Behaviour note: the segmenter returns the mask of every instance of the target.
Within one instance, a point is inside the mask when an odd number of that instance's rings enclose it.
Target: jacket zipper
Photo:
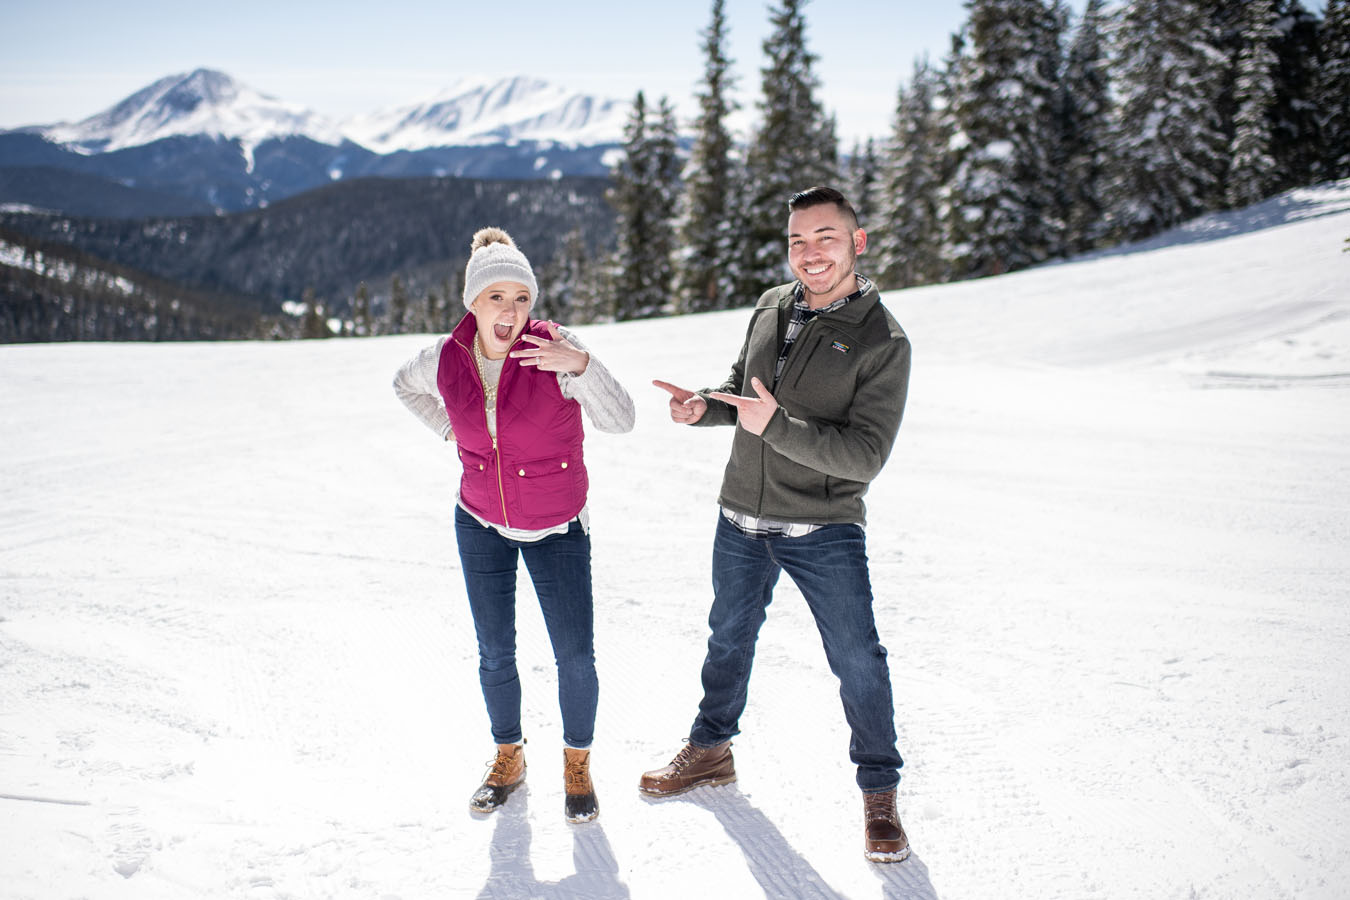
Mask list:
[[[511,528],[504,495],[504,485],[502,476],[501,461],[497,437],[489,426],[486,409],[486,387],[480,374],[472,352],[461,343],[456,341],[457,345],[468,354],[471,369],[480,385],[480,391],[484,399],[480,406],[482,410],[485,431],[489,436],[492,442],[494,464],[501,508],[504,524],[507,528]],[[500,401],[500,382],[498,396]]]

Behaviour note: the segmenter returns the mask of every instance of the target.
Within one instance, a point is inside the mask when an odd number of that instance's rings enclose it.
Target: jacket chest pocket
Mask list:
[[[778,398],[791,414],[841,423],[845,421],[856,386],[858,355],[861,351],[850,339],[829,331],[819,331],[802,337],[791,351]]]

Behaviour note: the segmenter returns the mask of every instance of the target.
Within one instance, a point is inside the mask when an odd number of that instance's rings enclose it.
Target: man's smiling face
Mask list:
[[[808,305],[816,309],[854,292],[856,285],[854,275],[856,258],[866,246],[866,235],[834,203],[825,203],[794,211],[790,214],[788,228],[789,265],[794,275],[804,285]]]

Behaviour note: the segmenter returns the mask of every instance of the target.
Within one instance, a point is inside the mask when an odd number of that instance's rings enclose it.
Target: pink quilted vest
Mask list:
[[[540,530],[568,521],[579,513],[586,501],[588,478],[583,459],[583,430],[580,404],[562,396],[556,374],[525,365],[508,356],[504,363],[498,387],[496,440],[488,433],[482,382],[471,350],[477,321],[471,312],[462,319],[443,346],[436,379],[451,422],[463,468],[460,489],[460,501],[483,520],[517,529]],[[548,323],[529,319],[524,331],[548,339]],[[532,346],[519,339],[511,350]]]

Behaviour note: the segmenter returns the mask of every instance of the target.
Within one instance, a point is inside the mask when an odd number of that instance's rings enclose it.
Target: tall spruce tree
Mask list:
[[[816,58],[806,48],[806,24],[802,10],[806,0],[784,0],[770,11],[771,34],[762,43],[767,62],[762,69],[762,95],[758,105],[762,115],[748,148],[743,198],[746,220],[741,239],[744,255],[737,292],[742,303],[784,279],[786,202],[794,192],[818,184],[833,185],[838,179],[838,152],[832,117],[827,116],[817,95],[819,85],[812,68]]]
[[[1039,0],[969,0],[969,53],[955,86],[953,114],[964,152],[955,172],[947,226],[952,238],[956,276],[965,277],[995,274],[1044,261],[1058,250],[1062,225],[1055,219],[1059,208],[1055,117],[1061,54],[1061,19],[1055,8]]]
[[[301,331],[302,337],[306,339],[323,339],[331,336],[324,314],[324,307],[317,299],[314,289],[307,286],[303,291],[302,302],[304,306],[303,323]]]
[[[901,288],[940,280],[942,274],[940,198],[942,184],[940,167],[945,142],[936,103],[939,79],[926,59],[915,62],[911,82],[899,90],[891,138],[885,152],[881,208],[874,229],[875,280],[885,288]]]
[[[876,148],[874,139],[868,138],[865,143],[856,140],[847,165],[847,183],[844,191],[855,211],[862,227],[871,228],[877,224],[883,176],[881,160]]]
[[[1322,49],[1321,62],[1317,76],[1315,93],[1324,149],[1323,179],[1335,179],[1350,177],[1350,0],[1328,0],[1323,21],[1321,43]]]
[[[1208,9],[1194,0],[1135,0],[1123,8],[1115,33],[1113,92],[1117,102],[1113,113],[1112,168],[1108,200],[1112,234],[1117,240],[1132,240],[1148,236],[1219,205],[1222,198],[1221,173],[1225,170],[1228,146],[1219,107],[1227,58],[1217,49],[1213,21]]]
[[[1104,183],[1109,151],[1109,66],[1104,39],[1103,0],[1089,0],[1082,17],[1077,24],[1068,54],[1061,100],[1061,129],[1064,164],[1063,220],[1065,224],[1063,248],[1067,254],[1081,253],[1097,245],[1104,237]]]
[[[614,169],[610,201],[617,213],[617,249],[614,259],[612,308],[615,319],[626,320],[660,315],[671,301],[674,203],[677,189],[678,164],[673,111],[664,98],[652,124],[643,92],[637,92],[625,133],[624,155]]]
[[[1312,183],[1318,179],[1324,153],[1314,93],[1319,51],[1320,19],[1304,7],[1300,0],[1282,0],[1277,4],[1276,33],[1272,46],[1278,60],[1275,82],[1275,97],[1271,112],[1271,154],[1275,161],[1276,179],[1273,190],[1277,192]]]
[[[653,293],[660,299],[657,308],[650,315],[672,310],[678,306],[674,295],[675,275],[676,219],[682,187],[681,182],[682,161],[679,150],[678,124],[673,106],[665,95],[659,101],[650,133],[653,180],[652,195],[655,206],[655,224],[651,253],[652,271],[649,276]]]
[[[1274,12],[1271,0],[1248,0],[1242,34],[1235,88],[1236,109],[1225,198],[1229,206],[1242,207],[1268,197],[1276,181],[1275,161],[1271,154],[1271,111],[1275,98],[1274,71],[1279,61],[1271,47],[1277,33],[1273,26]]]
[[[689,312],[728,308],[734,301],[737,234],[733,232],[732,206],[736,176],[733,142],[726,120],[737,107],[730,94],[735,82],[731,69],[732,61],[726,54],[727,32],[723,0],[713,0],[710,23],[702,35],[702,47],[705,57],[704,79],[697,95],[700,113],[694,125],[695,135],[684,180],[683,211],[679,244],[683,248],[677,264],[677,291],[680,309]]]
[[[365,281],[361,281],[357,286],[352,304],[353,334],[358,337],[370,336],[374,333],[371,312],[369,289]]]

